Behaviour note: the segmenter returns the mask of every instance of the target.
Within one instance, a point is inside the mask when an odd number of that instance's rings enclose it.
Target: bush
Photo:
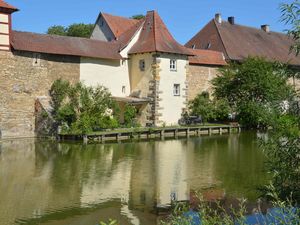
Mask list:
[[[227,100],[226,99],[214,100],[210,100],[209,95],[207,92],[202,92],[204,93],[199,94],[196,98],[189,103],[189,109],[191,114],[194,115],[201,116],[204,122],[224,121],[228,121],[228,116],[230,112],[230,107]]]
[[[98,86],[94,88],[90,87],[87,87],[81,83],[71,85],[68,81],[58,80],[53,83],[50,92],[52,99],[53,115],[58,125],[63,127],[63,132],[78,134],[86,134],[90,132],[102,129],[114,128],[118,127],[118,114],[119,110],[116,103],[109,92],[105,87]]]
[[[125,105],[124,118],[124,125],[127,127],[135,127],[139,126],[139,125],[136,120],[137,114],[138,113],[137,109],[133,106],[129,104],[127,104]]]

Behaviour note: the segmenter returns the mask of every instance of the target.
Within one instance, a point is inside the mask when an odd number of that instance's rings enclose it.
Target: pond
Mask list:
[[[208,190],[215,190],[223,195],[230,196],[237,198],[244,197],[254,201],[258,195],[255,188],[267,182],[267,175],[264,169],[264,156],[258,146],[258,134],[250,132],[218,136],[208,136],[186,139],[115,144],[92,144],[72,143],[68,142],[60,143],[53,141],[26,139],[0,142],[0,219],[1,225],[23,224],[30,225],[38,224],[47,225],[95,225],[100,220],[117,219],[121,225],[133,224],[149,225],[158,224],[159,218],[155,212],[155,208],[170,204],[172,198],[179,200],[188,200],[194,191]]]

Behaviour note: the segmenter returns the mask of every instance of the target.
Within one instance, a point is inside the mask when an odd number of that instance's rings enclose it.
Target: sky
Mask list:
[[[224,20],[231,16],[235,16],[235,23],[259,28],[263,24],[270,24],[271,30],[282,32],[286,29],[286,26],[280,22],[280,11],[279,7],[280,3],[291,3],[293,0],[4,0],[21,10],[13,15],[13,30],[36,32],[39,33],[45,33],[48,27],[55,25],[62,25],[66,26],[75,23],[94,23],[99,13],[104,12],[115,15],[127,17],[138,14],[144,14],[150,10],[157,10],[172,34],[179,43],[184,44],[190,39],[210,21],[214,17],[215,13],[221,13]]]

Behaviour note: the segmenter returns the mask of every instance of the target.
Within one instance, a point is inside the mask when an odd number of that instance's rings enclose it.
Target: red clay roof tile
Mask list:
[[[192,49],[192,52],[196,55],[194,56],[190,56],[189,58],[189,62],[190,64],[207,65],[211,65],[222,66],[227,65],[223,53],[221,52],[214,51],[210,50]]]
[[[121,35],[139,22],[139,20],[131,19],[123,17],[111,15],[106,13],[101,13],[101,14],[105,20],[116,38],[120,37]]]
[[[10,13],[17,11],[19,10],[15,7],[7,3],[2,0],[0,0],[0,11],[3,10],[4,10]]]
[[[241,61],[250,56],[254,56],[263,57],[269,60],[300,66],[300,57],[290,52],[290,47],[294,42],[292,38],[283,33],[273,32],[266,32],[260,29],[239,25],[233,25],[228,22],[224,21],[220,24],[213,20],[212,20],[194,37],[186,44],[187,47],[196,46],[196,48],[203,49],[210,44],[210,49],[213,50],[222,51],[228,60]]]
[[[11,44],[13,49],[17,50],[34,52],[43,53],[63,55],[67,55],[89,57],[93,58],[114,59],[120,59],[122,58],[118,51],[118,45],[115,43],[101,41],[83,38],[71,37],[52,35],[39,34],[27,32],[12,31],[12,40]]]
[[[164,23],[156,11],[149,11],[146,16],[144,25],[143,26],[141,34],[137,43],[133,46],[129,52],[129,54],[143,53],[150,52],[159,52],[172,53],[186,55],[194,55],[188,49],[178,43],[172,36]]]

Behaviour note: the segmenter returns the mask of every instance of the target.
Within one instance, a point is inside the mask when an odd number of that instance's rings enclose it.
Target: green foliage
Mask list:
[[[145,15],[141,14],[136,14],[138,15],[133,15],[133,16],[129,18],[133,19],[140,20],[145,18]]]
[[[74,23],[67,27],[66,27],[59,25],[52,26],[47,30],[47,34],[55,35],[66,36],[79,37],[88,38],[91,36],[94,26],[93,24]]]
[[[285,24],[290,26],[290,29],[287,30],[288,35],[289,35],[294,39],[295,43],[291,46],[291,50],[295,52],[298,56],[300,52],[300,4],[299,0],[295,0],[295,1],[289,4],[282,4],[280,5],[281,13],[282,14],[281,19]]]
[[[228,116],[230,112],[230,108],[227,100],[226,99],[222,99],[218,100],[219,99],[212,100],[209,98],[209,94],[206,92],[202,92],[204,93],[199,94],[196,98],[189,103],[189,108],[192,115],[196,115],[201,116],[204,122],[213,121],[224,121],[228,119]]]
[[[99,225],[116,225],[119,223],[115,220],[109,219],[109,221],[107,222],[101,222],[101,220]]]
[[[222,202],[216,202],[212,203],[204,201],[200,194],[198,197],[199,204],[197,207],[197,213],[201,221],[201,225],[231,225],[235,224],[246,225],[245,215],[247,214],[246,206],[247,200],[241,200],[238,206],[234,208],[233,206],[227,207],[223,205],[222,206]],[[273,188],[270,193],[274,200],[269,204],[273,207],[278,209],[277,215],[271,214],[274,219],[282,225],[299,224],[300,220],[300,210],[293,208],[293,203],[289,200],[283,201],[279,199],[277,194],[273,192],[274,190]],[[183,215],[189,211],[188,205],[181,203],[176,203],[172,214],[161,222],[162,225],[193,225],[192,218]],[[259,202],[256,210],[255,208],[255,212],[262,214],[260,203]],[[267,224],[267,221],[263,221],[263,223],[258,223],[258,225],[262,225]],[[285,217],[281,219],[280,215],[285,215]]]
[[[294,117],[290,115],[286,115],[276,120],[276,125],[273,130],[268,133],[268,138],[262,142],[262,146],[265,154],[267,157],[267,168],[269,172],[272,176],[272,184],[276,193],[278,193],[279,199],[285,199],[291,197],[294,202],[300,203],[300,145],[299,118]],[[266,189],[269,191],[269,187]]]
[[[76,134],[86,134],[93,131],[110,128],[110,129],[118,127],[118,122],[117,118],[118,108],[116,103],[107,89],[101,86],[95,88],[87,87],[81,83],[73,85],[66,81],[58,80],[53,83],[50,93],[52,98],[53,112],[53,116],[59,125],[63,126],[63,132],[66,132]]]
[[[67,36],[66,28],[63,26],[59,25],[56,25],[49,27],[47,31],[47,34],[56,35],[63,36]]]
[[[138,111],[135,107],[129,104],[127,104],[125,105],[124,118],[124,125],[127,127],[137,127],[138,125],[136,121],[136,119]]]
[[[252,58],[250,57],[241,64],[231,64],[230,66],[220,69],[221,75],[216,78],[212,81],[214,88],[214,94],[216,99],[226,99],[231,107],[232,111],[237,113],[240,122],[245,126],[251,128],[255,128],[259,127],[264,128],[268,126],[270,119],[282,113],[284,113],[281,105],[283,101],[290,100],[294,93],[292,87],[287,82],[291,73],[285,65],[269,62],[262,58]]]

